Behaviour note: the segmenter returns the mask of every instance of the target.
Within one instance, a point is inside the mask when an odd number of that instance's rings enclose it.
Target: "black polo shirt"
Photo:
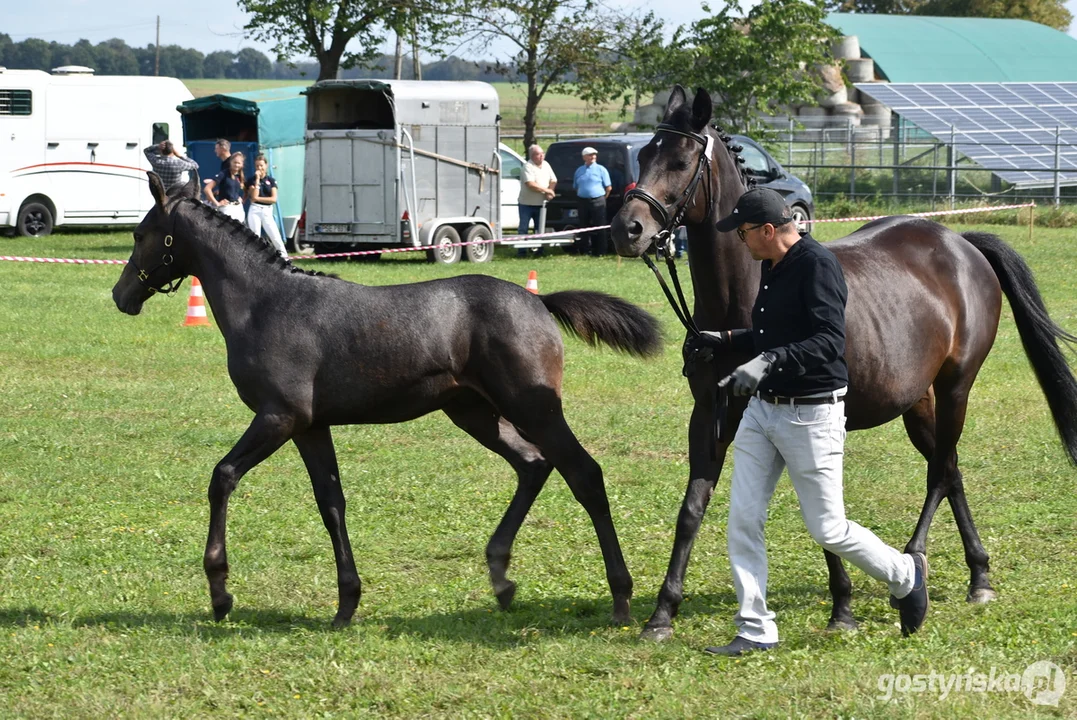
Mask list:
[[[733,332],[731,349],[759,353],[770,351],[778,357],[770,373],[758,386],[761,392],[784,396],[801,396],[837,390],[848,385],[848,372],[845,360],[845,308],[848,292],[841,267],[834,254],[808,235],[804,235],[775,266],[769,259],[762,262],[759,291],[752,312],[752,328]]]

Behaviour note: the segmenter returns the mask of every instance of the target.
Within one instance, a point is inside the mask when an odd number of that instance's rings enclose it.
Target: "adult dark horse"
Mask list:
[[[345,424],[396,423],[442,409],[454,423],[511,464],[518,476],[517,491],[486,549],[490,579],[502,608],[510,606],[516,585],[506,577],[512,544],[526,514],[554,467],[561,473],[595,525],[614,602],[614,621],[628,621],[633,583],[619,547],[599,465],[578,442],[562,414],[563,343],[552,315],[580,337],[641,356],[657,352],[660,341],[656,319],[632,304],[597,292],[571,291],[536,297],[517,285],[484,276],[468,276],[400,286],[368,287],[297,269],[242,225],[197,201],[197,178],[169,197],[155,173],[148,174],[155,205],[136,229],[133,253],[112,293],[118,309],[135,316],[155,291],[169,291],[188,273],[199,277],[226,342],[229,373],[242,400],[256,415],[236,445],[215,467],[209,487],[210,522],[204,562],[215,617],[220,620],[230,611],[234,598],[227,592],[226,515],[229,498],[244,474],[292,439],[309,472],[319,510],[333,544],[340,600],[334,626],[347,625],[358,606],[361,588],[345,524],[345,502],[329,426]]]
[[[996,337],[1003,292],[1009,299],[1023,345],[1044,392],[1061,439],[1071,459],[1077,462],[1077,386],[1057,342],[1077,340],[1052,323],[1025,261],[997,237],[983,232],[959,235],[932,221],[908,217],[892,217],[865,225],[847,237],[827,245],[841,261],[848,287],[846,356],[850,377],[846,406],[848,430],[866,429],[902,417],[911,442],[928,461],[927,496],[906,552],[925,552],[929,525],[942,499],[948,499],[959,528],[971,577],[967,600],[982,603],[996,597],[988,577],[988,558],[975,529],[958,467],[956,447],[962,431],[970,388]],[[699,329],[714,330],[748,327],[761,271],[735,233],[717,233],[714,222],[730,213],[745,187],[736,152],[710,124],[713,109],[709,95],[700,89],[691,105],[678,85],[653,140],[640,152],[640,181],[612,223],[612,236],[620,256],[638,257],[683,213],[695,299],[692,315]],[[722,467],[729,440],[724,438],[712,455],[716,382],[748,358],[718,352],[714,363],[699,365],[689,381],[695,403],[689,427],[690,479],[677,522],[671,561],[655,609],[642,636],[661,641],[672,635],[672,621],[682,599],[683,580],[690,551]],[[833,606],[830,628],[855,627],[850,608],[850,583],[840,559],[827,552]],[[746,404],[744,399],[729,406],[728,428],[736,428]]]

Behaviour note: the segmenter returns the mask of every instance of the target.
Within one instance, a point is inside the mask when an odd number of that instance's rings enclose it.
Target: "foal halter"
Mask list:
[[[143,270],[139,268],[132,258],[129,262],[137,272],[137,277],[141,285],[149,288],[151,294],[160,293],[167,295],[175,293],[187,276],[183,275],[178,278],[160,285],[153,285],[149,283],[150,276],[162,267],[170,266],[174,261],[174,257],[169,251],[173,244],[173,238],[172,234],[167,234],[164,239],[165,250],[162,255],[161,261],[148,270]],[[173,219],[173,232],[175,224]]]

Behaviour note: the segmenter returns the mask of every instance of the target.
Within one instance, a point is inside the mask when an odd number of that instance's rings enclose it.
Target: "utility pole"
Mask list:
[[[160,56],[160,17],[158,14],[156,21],[156,41],[155,64],[155,76],[159,76]]]
[[[402,79],[403,53],[403,48],[404,46],[402,34],[398,31],[396,34],[396,44],[394,70],[394,79],[398,80]]]
[[[413,20],[412,29],[413,59],[413,72],[415,80],[422,80],[422,74],[419,53],[419,45],[417,27],[417,20]]]

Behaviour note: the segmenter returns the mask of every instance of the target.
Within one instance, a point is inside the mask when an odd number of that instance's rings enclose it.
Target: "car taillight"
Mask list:
[[[401,217],[401,221],[405,222],[409,221],[410,218],[408,210],[405,209]]]
[[[301,231],[305,230],[305,225],[306,213],[307,212],[303,211],[299,219],[298,224],[298,229]]]
[[[637,184],[634,182],[632,182],[625,186],[625,191],[626,195],[627,193],[635,188]]]

